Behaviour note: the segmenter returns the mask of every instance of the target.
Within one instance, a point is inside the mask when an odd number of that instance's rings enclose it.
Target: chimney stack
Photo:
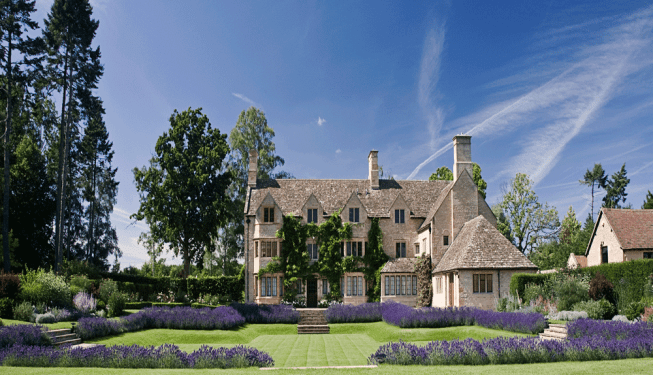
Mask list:
[[[369,167],[369,177],[370,185],[371,189],[375,190],[379,190],[379,178],[378,155],[378,151],[372,150],[368,155]]]
[[[258,153],[256,149],[249,149],[249,158],[248,181],[248,187],[256,187],[257,183],[257,171]]]
[[[457,135],[453,137],[454,151],[454,164],[453,169],[454,181],[458,179],[459,175],[462,173],[463,169],[467,169],[469,173],[473,176],[473,166],[471,156],[471,136],[467,135]]]

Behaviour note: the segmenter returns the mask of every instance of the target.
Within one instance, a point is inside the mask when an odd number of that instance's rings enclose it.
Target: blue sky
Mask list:
[[[118,232],[122,266],[140,266],[147,258],[146,250],[136,244],[137,236],[148,228],[127,218],[140,207],[131,169],[147,165],[158,137],[167,130],[172,110],[202,107],[214,126],[228,134],[242,111],[252,104],[262,109],[276,134],[277,153],[287,161],[283,169],[300,178],[367,178],[367,152],[379,149],[379,164],[396,179],[425,179],[440,166],[452,166],[451,138],[458,133],[472,134],[472,159],[480,165],[488,185],[488,204],[499,202],[502,187],[519,172],[530,174],[540,199],[556,207],[562,218],[571,204],[581,219],[590,211],[590,189],[577,183],[587,169],[600,162],[609,175],[617,171],[625,161],[629,179],[627,202],[640,209],[647,191],[653,188],[653,6],[647,1],[505,1],[411,2],[217,1],[146,1],[92,0],[95,18],[101,22],[95,42],[101,49],[105,73],[96,92],[105,102],[105,120],[114,145],[119,193],[112,220]],[[53,1],[37,0],[37,18],[41,23]]]

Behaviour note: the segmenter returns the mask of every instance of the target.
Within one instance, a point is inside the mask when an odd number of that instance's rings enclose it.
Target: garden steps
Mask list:
[[[326,320],[324,313],[325,309],[297,309],[300,313],[300,318],[298,324],[298,334],[326,334],[330,333],[330,329]]]
[[[544,332],[539,334],[540,339],[545,340],[558,340],[562,341],[568,339],[566,325],[562,324],[549,324],[549,328],[547,328]]]
[[[71,331],[71,329],[55,329],[51,330],[48,330],[47,333],[52,340],[54,346],[59,347],[65,345],[70,345],[81,344],[82,342],[81,338],[76,334]]]

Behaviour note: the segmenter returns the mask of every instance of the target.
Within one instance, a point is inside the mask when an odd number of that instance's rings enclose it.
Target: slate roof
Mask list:
[[[614,209],[602,208],[601,212],[608,221],[614,232],[623,250],[653,249],[653,209]],[[596,221],[599,222],[600,218]]]
[[[388,261],[382,269],[380,273],[413,273],[416,260],[415,258],[397,258]]]
[[[369,215],[373,217],[389,217],[391,206],[400,193],[411,210],[411,217],[425,218],[432,207],[440,197],[442,192],[447,186],[451,185],[450,181],[387,180],[383,179],[379,181],[381,187],[377,190],[371,190],[368,179],[353,180],[322,179],[272,179],[257,181],[257,187],[252,189],[246,211],[248,215],[254,215],[263,200],[269,193],[285,215],[290,214],[301,216],[301,210],[311,194],[316,196],[327,216],[345,206],[354,191]]]
[[[464,224],[460,232],[433,271],[435,273],[458,269],[535,269],[539,268],[529,260],[486,219],[481,215]]]

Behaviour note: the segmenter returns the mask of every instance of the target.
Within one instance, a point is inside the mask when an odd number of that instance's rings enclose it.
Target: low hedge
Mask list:
[[[200,295],[215,295],[228,296],[232,301],[236,301],[240,300],[244,285],[243,280],[236,276],[219,276],[217,277],[205,277],[197,278],[191,277],[187,278],[187,292],[191,298],[199,298]]]
[[[520,299],[523,298],[525,290],[526,284],[533,284],[542,285],[553,274],[545,274],[523,273],[516,273],[511,277],[510,286],[510,294],[514,296],[518,295]]]
[[[126,303],[125,304],[125,309],[140,309],[148,307],[152,307],[152,302],[128,302]]]
[[[173,307],[188,307],[192,305],[189,303],[172,303],[156,302],[152,302],[151,305],[151,307],[168,307],[172,308]]]

